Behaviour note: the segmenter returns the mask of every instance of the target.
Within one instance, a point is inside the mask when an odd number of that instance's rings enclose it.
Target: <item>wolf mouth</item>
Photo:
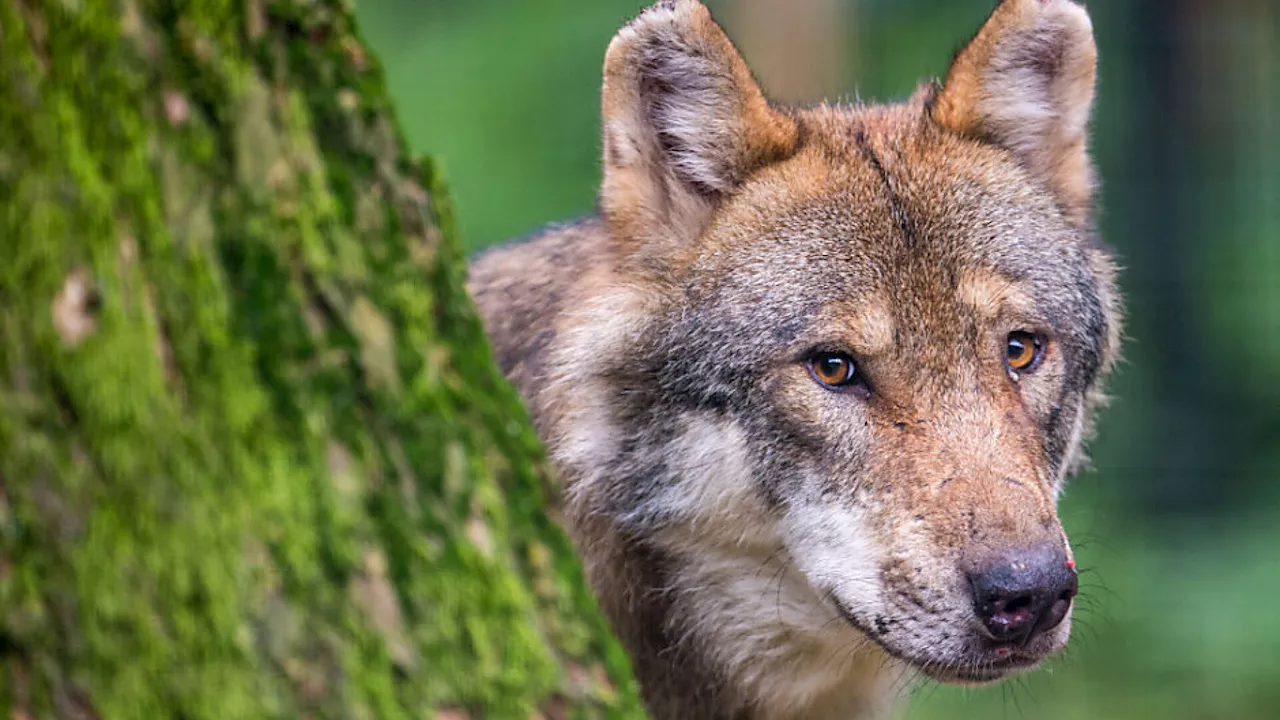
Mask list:
[[[1032,657],[1024,656],[1013,656],[1005,660],[978,660],[955,662],[945,664],[934,661],[922,664],[905,659],[920,670],[932,680],[953,684],[980,685],[997,681],[1012,673],[1030,669],[1039,664],[1040,660]]]
[[[984,684],[997,681],[1012,673],[1030,669],[1039,664],[1042,658],[1013,649],[1012,653],[1002,658],[994,658],[978,656],[955,659],[943,659],[923,657],[902,652],[885,641],[882,633],[870,628],[857,617],[831,590],[825,595],[843,619],[854,628],[870,639],[890,656],[909,665],[931,679],[940,682],[955,684]]]

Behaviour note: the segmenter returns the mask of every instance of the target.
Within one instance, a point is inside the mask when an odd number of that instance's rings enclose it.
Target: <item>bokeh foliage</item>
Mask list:
[[[1067,657],[1029,678],[987,689],[961,690],[925,685],[905,713],[910,718],[1274,718],[1280,708],[1280,559],[1280,197],[1280,8],[1268,0],[1094,0],[1090,5],[1102,56],[1095,145],[1104,185],[1102,222],[1105,239],[1121,253],[1130,317],[1126,355],[1092,449],[1096,468],[1078,479],[1064,501],[1063,514],[1086,571],[1075,639]],[[379,0],[360,7],[364,29],[388,66],[390,85],[411,144],[439,158],[456,192],[460,226],[468,246],[475,249],[591,210],[598,176],[598,88],[600,59],[612,31],[644,4],[633,0],[545,0],[535,3],[488,0]],[[796,0],[787,13],[828,12],[840,22],[849,87],[830,88],[832,95],[884,100],[905,96],[923,77],[942,75],[950,56],[990,11],[992,0]],[[787,26],[747,29],[743,5],[777,0],[722,0],[711,4],[733,35],[786,38]]]

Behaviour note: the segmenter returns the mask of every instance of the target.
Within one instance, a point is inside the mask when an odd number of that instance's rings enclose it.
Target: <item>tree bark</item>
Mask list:
[[[11,0],[0,4],[0,718],[425,718],[635,717],[640,708],[626,660],[594,608],[569,542],[543,508],[554,501],[538,446],[518,402],[495,368],[462,284],[465,268],[433,166],[408,159],[375,60],[357,38],[346,0]]]

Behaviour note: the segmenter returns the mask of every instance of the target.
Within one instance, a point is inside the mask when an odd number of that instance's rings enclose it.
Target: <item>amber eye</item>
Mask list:
[[[858,378],[855,364],[852,358],[846,354],[840,353],[822,352],[814,355],[809,359],[808,366],[811,374],[818,383],[831,389],[842,388],[853,384]]]
[[[1043,351],[1043,342],[1040,337],[1026,331],[1015,331],[1008,336],[1006,351],[1006,363],[1011,370],[1018,371],[1027,371],[1031,369],[1038,363]]]

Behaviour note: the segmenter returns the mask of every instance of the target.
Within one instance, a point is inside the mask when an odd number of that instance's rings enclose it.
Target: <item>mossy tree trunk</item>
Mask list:
[[[433,168],[407,159],[376,63],[355,35],[348,1],[333,0],[6,0],[0,14],[0,718],[527,718],[636,716],[638,705],[626,661],[590,601],[570,545],[543,509],[550,492],[525,415],[494,367],[462,288],[463,265]]]

